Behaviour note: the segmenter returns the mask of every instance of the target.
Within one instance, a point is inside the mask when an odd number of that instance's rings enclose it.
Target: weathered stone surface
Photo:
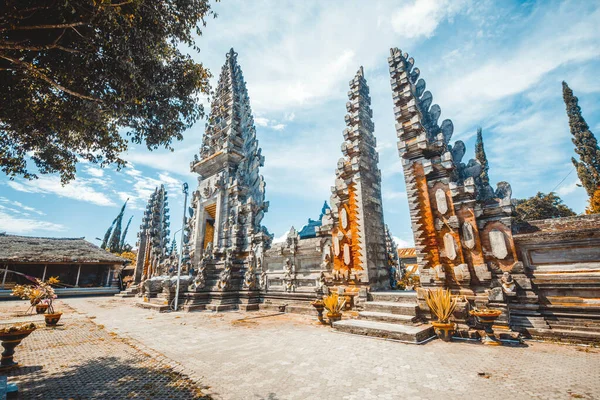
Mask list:
[[[445,256],[451,260],[455,260],[457,256],[456,247],[456,243],[453,235],[449,233],[446,233],[443,238],[444,244]]]
[[[464,223],[462,227],[463,243],[468,249],[473,249],[475,246],[475,239],[473,227],[470,222],[468,222],[468,221]]]
[[[442,214],[446,214],[448,210],[448,206],[445,192],[441,189],[437,189],[435,193],[436,204],[437,206],[438,211]]]
[[[508,253],[508,249],[506,245],[505,235],[502,231],[498,230],[492,230],[489,234],[489,238],[493,255],[499,259],[503,259],[507,257]]]

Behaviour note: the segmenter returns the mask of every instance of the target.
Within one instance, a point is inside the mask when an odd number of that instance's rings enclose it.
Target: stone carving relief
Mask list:
[[[435,193],[435,197],[438,211],[442,214],[446,214],[448,210],[448,206],[445,192],[441,189],[437,189]]]
[[[491,246],[492,253],[496,258],[501,259],[505,259],[508,254],[508,249],[506,245],[506,241],[503,232],[497,229],[492,229],[489,234],[489,238]]]
[[[343,247],[343,258],[345,265],[349,266],[351,262],[351,253],[349,244],[345,243]]]
[[[232,250],[227,248],[224,269],[219,276],[219,280],[217,286],[219,290],[226,290],[230,288],[231,282],[231,277],[232,273],[231,269],[233,265],[232,260]]]
[[[284,265],[284,288],[286,292],[295,292],[296,286],[296,270],[295,266],[290,259],[291,258],[286,258]]]
[[[462,229],[462,234],[463,238],[462,243],[469,249],[473,249],[475,246],[475,239],[473,227],[470,222],[469,223],[468,221],[463,224]]]
[[[253,290],[257,289],[256,265],[256,261],[255,250],[250,250],[247,260],[247,268],[244,277],[244,287],[248,288],[249,290]]]
[[[342,208],[340,212],[340,220],[341,226],[345,231],[348,227],[348,216],[347,212],[345,208]]]
[[[504,272],[502,277],[501,279],[501,283],[503,291],[507,294],[515,292],[516,286],[515,282],[512,276],[509,272]]]
[[[445,253],[446,257],[450,259],[451,260],[455,260],[457,256],[456,247],[456,243],[454,238],[452,234],[448,233],[446,233],[443,238],[444,244]]]

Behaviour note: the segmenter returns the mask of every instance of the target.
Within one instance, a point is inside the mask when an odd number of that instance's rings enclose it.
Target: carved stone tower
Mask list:
[[[337,165],[335,187],[332,187],[331,210],[326,211],[332,224],[328,227],[325,223],[321,230],[331,234],[333,246],[333,270],[334,280],[346,283],[367,286],[375,290],[389,288],[389,284],[381,190],[381,174],[378,168],[378,156],[370,103],[369,91],[362,66],[350,83],[349,100],[346,105],[348,113],[345,117],[347,128],[343,131],[344,141],[341,147],[344,157],[339,160]]]
[[[259,167],[263,166],[264,158],[258,145],[248,94],[241,69],[237,62],[237,54],[232,48],[227,55],[211,106],[211,111],[204,135],[200,155],[191,164],[191,170],[199,175],[197,189],[192,195],[192,215],[190,238],[190,253],[192,265],[198,265],[206,249],[211,253],[204,291],[237,292],[241,290],[244,276],[250,263],[254,263],[254,257],[262,257],[263,251],[270,246],[272,237],[261,223],[269,204],[265,200],[265,182],[259,172]],[[229,298],[228,303],[234,303],[235,299]]]
[[[169,222],[167,194],[165,187],[162,185],[155,189],[148,202],[138,234],[138,251],[134,276],[135,278],[135,283],[161,273],[160,269],[161,265],[168,254],[167,250],[169,239]]]
[[[390,69],[399,153],[402,161],[422,287],[441,286],[450,287],[456,292],[466,295],[480,305],[506,300],[498,286],[503,272],[522,274],[522,265],[518,259],[511,231],[513,209],[510,185],[505,182],[499,182],[495,191],[480,179],[482,168],[478,161],[470,160],[466,165],[460,161],[465,153],[465,144],[459,140],[453,145],[449,144],[453,131],[453,123],[447,119],[438,124],[441,110],[437,104],[432,105],[432,94],[425,90],[425,81],[419,78],[420,70],[413,66],[414,60],[395,47],[388,59]]]

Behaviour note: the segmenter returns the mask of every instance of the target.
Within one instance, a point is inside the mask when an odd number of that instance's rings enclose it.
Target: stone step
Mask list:
[[[395,302],[381,301],[370,301],[365,303],[365,311],[371,311],[405,315],[416,316],[417,314],[417,304],[408,302],[408,303]]]
[[[370,293],[374,301],[386,301],[393,302],[410,303],[412,302],[417,303],[417,295],[416,291],[404,291],[398,290],[396,291],[392,291],[372,292]]]
[[[552,323],[549,323],[550,328],[554,330],[576,331],[587,332],[596,332],[600,333],[600,326],[588,325],[568,325]]]
[[[368,336],[405,341],[411,343],[418,344],[434,336],[434,332],[432,327],[428,325],[414,326],[390,323],[357,319],[345,320],[334,322],[333,327],[337,330],[343,332]]]
[[[366,311],[361,311],[358,315],[359,319],[376,321],[387,322],[392,322],[404,324],[409,324],[417,320],[416,316],[394,314],[382,312]]]
[[[597,343],[600,343],[600,332],[579,331],[556,329],[545,329],[529,328],[527,331],[534,337],[545,338],[543,339],[550,338],[561,341],[564,340],[570,342]]]
[[[114,297],[127,298],[135,297],[136,295],[132,293],[126,293],[120,292],[122,293],[115,294]]]

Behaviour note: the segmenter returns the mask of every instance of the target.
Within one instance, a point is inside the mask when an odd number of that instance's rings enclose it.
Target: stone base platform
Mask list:
[[[333,326],[337,331],[388,339],[393,339],[416,344],[420,344],[435,336],[433,327],[429,325],[421,325],[415,326],[393,323],[359,319],[357,320],[344,320],[335,322]]]

